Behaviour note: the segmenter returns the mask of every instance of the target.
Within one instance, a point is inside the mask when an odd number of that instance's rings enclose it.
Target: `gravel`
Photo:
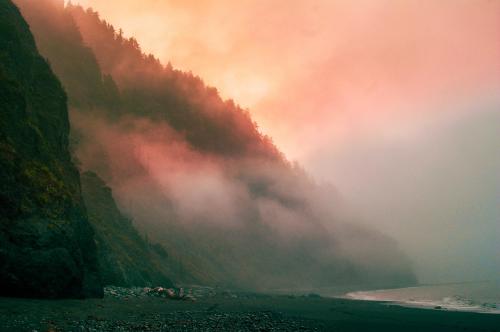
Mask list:
[[[272,312],[238,313],[211,313],[191,311],[180,311],[162,315],[154,315],[149,318],[139,322],[135,319],[124,321],[112,321],[96,318],[98,317],[89,317],[85,320],[76,322],[65,328],[65,331],[154,331],[263,331],[318,331],[317,328],[306,327],[308,322],[283,317],[281,314]]]
[[[0,299],[3,301],[12,301],[13,306],[9,306],[6,302],[2,305],[4,309],[0,311],[0,331],[58,332],[67,331],[89,332],[96,331],[245,331],[319,331],[321,326],[316,322],[302,318],[291,317],[272,310],[240,310],[234,306],[242,302],[266,300],[268,295],[240,292],[191,285],[189,288],[136,288],[106,287],[104,299],[50,301],[46,300]],[[235,304],[227,306],[227,302]]]

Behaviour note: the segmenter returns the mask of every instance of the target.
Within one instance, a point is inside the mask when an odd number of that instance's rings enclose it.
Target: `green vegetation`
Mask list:
[[[205,85],[201,79],[193,74],[173,69],[170,64],[164,67],[154,56],[144,54],[134,38],[127,39],[111,25],[100,18],[96,12],[72,5],[62,8],[59,3],[52,0],[16,0],[33,29],[40,51],[48,58],[55,72],[61,80],[68,94],[70,106],[86,112],[96,111],[100,115],[106,115],[110,120],[132,115],[166,123],[177,131],[183,133],[192,146],[200,150],[234,156],[253,156],[284,161],[283,157],[273,144],[270,138],[262,135],[246,110],[242,109],[231,100],[225,102],[219,95],[217,89]]]
[[[98,250],[99,265],[103,283],[105,285],[130,286],[154,286],[161,285],[165,287],[173,285],[166,276],[170,274],[168,256],[165,250],[158,244],[149,244],[146,239],[141,238],[129,219],[123,216],[117,207],[113,198],[111,189],[94,173],[88,172],[82,174],[82,191],[86,204],[90,221],[96,231],[96,238]]]
[[[68,297],[101,296],[102,290],[97,273],[97,263],[93,232],[87,221],[85,208],[82,203],[78,172],[71,162],[68,147],[69,127],[65,92],[48,65],[39,55],[28,26],[10,0],[0,0],[0,263],[0,295],[9,295],[35,297]]]

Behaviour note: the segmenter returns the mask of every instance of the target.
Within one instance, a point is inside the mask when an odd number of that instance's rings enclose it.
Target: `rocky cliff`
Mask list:
[[[85,46],[73,19],[65,10],[63,1],[53,0],[14,0],[32,29],[40,53],[48,59],[54,72],[61,81],[67,94],[70,111],[87,112],[94,110],[112,110],[119,104],[116,86],[111,78],[101,73],[99,66],[91,49]],[[82,189],[85,203],[91,224],[96,231],[97,253],[103,285],[134,286],[159,285],[168,286],[172,283],[167,276],[169,263],[166,253],[158,244],[152,245],[141,238],[131,222],[121,214],[115,202],[109,187],[93,173],[84,173],[82,177]],[[77,149],[81,139],[86,136],[86,132],[80,132],[72,126],[70,149]]]
[[[71,161],[68,145],[69,126],[66,95],[61,85],[46,62],[39,54],[28,26],[17,9],[10,0],[0,0],[0,295],[9,296],[44,297],[52,298],[71,297],[102,296],[102,290],[98,270],[94,232],[88,221],[81,193],[79,173]]]

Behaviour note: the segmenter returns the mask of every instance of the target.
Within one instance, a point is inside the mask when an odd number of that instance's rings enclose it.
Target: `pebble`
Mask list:
[[[40,320],[34,317],[17,316],[17,318],[0,315],[1,327],[10,331],[25,331],[38,332],[38,330],[56,332],[63,331],[96,332],[117,331],[121,332],[138,331],[208,331],[238,331],[242,332],[253,331],[265,331],[269,332],[280,331],[319,331],[316,323],[305,319],[289,317],[274,311],[238,312],[229,312],[219,311],[217,304],[202,308],[196,307],[184,311],[154,312],[147,314],[143,311],[132,312],[128,318],[121,319],[110,316],[102,315],[93,311],[85,315],[87,308],[83,300],[80,318],[76,316],[68,317],[60,312],[48,315]],[[161,297],[168,293],[165,289],[136,287],[136,288],[113,287],[105,287],[105,298],[121,299],[125,301],[130,301],[131,306],[138,305],[147,306],[148,301],[140,298],[155,297]],[[195,298],[209,297],[248,298],[264,296],[258,294],[233,292],[206,287],[191,287],[186,290],[179,288],[171,289],[175,294]],[[117,302],[113,300],[105,303],[107,308]]]
[[[134,319],[127,321],[87,320],[79,322],[75,322],[75,326],[79,326],[79,330],[84,332],[97,331],[178,331],[239,331],[243,332],[250,331],[318,331],[318,329],[305,326],[303,321],[284,317],[277,313],[264,312],[244,313],[219,313],[207,314],[206,312],[188,311],[170,313],[149,321],[138,322]],[[69,331],[73,330],[73,327],[69,326]]]

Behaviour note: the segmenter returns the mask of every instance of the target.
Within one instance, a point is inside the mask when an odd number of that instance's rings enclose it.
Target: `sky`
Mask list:
[[[363,221],[395,237],[414,260],[421,280],[431,282],[484,279],[500,272],[500,214],[499,209],[500,127],[500,0],[357,0],[272,0],[72,0],[98,10],[103,18],[124,30],[125,35],[136,37],[144,51],[153,53],[164,63],[171,62],[174,67],[193,72],[250,111],[264,133],[268,134],[289,159],[298,161],[317,181],[334,183]]]

